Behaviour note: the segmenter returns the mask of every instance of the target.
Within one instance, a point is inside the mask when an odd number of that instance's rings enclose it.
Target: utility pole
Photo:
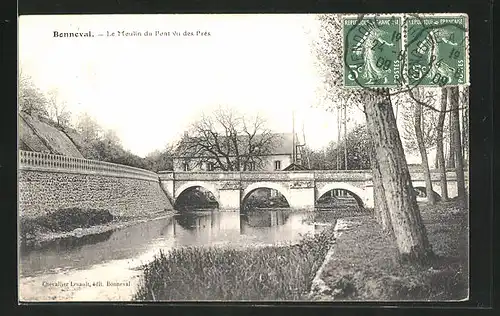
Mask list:
[[[304,145],[303,143],[304,147],[302,148],[307,149],[305,148],[306,142],[306,138],[304,125],[304,121],[302,121],[302,130]],[[310,163],[309,150],[305,151],[307,162],[308,169],[310,169],[311,168]],[[304,151],[303,152],[304,154]]]

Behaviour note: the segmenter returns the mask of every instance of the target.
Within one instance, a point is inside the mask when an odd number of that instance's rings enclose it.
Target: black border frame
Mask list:
[[[7,106],[0,116],[3,120],[1,137],[0,164],[0,194],[4,219],[8,224],[7,229],[1,229],[5,249],[9,249],[4,256],[13,266],[1,272],[6,273],[2,287],[8,284],[13,286],[6,289],[8,300],[3,306],[14,307],[6,315],[14,313],[52,314],[81,313],[85,315],[98,311],[122,313],[126,310],[140,312],[139,307],[146,307],[146,311],[178,313],[182,311],[208,313],[206,312],[223,313],[248,312],[256,308],[255,313],[261,313],[264,306],[279,306],[278,311],[273,308],[272,312],[299,313],[310,311],[314,313],[343,311],[348,313],[371,312],[388,312],[399,306],[398,311],[407,314],[426,312],[450,310],[453,315],[475,311],[487,312],[493,303],[493,276],[492,272],[493,244],[493,137],[493,0],[480,1],[476,0],[423,0],[407,2],[395,0],[348,0],[326,1],[322,0],[294,3],[283,1],[254,1],[245,3],[227,0],[195,0],[172,2],[156,0],[121,0],[107,1],[63,0],[19,0],[19,15],[48,14],[145,14],[168,13],[317,13],[321,12],[342,13],[453,12],[468,13],[470,21],[470,58],[471,98],[470,125],[470,181],[473,185],[470,194],[471,215],[470,220],[470,245],[471,289],[469,301],[454,303],[369,302],[335,303],[316,302],[308,304],[287,302],[265,303],[157,303],[153,304],[67,303],[27,303],[17,307],[17,259],[12,254],[17,252],[17,198],[17,157],[17,81],[13,81],[17,73],[17,15],[15,1],[13,8],[4,10],[5,1],[0,12],[0,36],[3,45],[0,51],[2,62],[5,67],[1,73],[7,77],[7,85],[2,86]]]

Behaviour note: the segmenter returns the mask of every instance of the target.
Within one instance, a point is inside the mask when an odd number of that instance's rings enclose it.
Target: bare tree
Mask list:
[[[453,116],[450,112],[448,126],[449,127],[448,136],[448,158],[446,167],[449,168],[455,168],[456,164],[455,161],[455,153],[454,155],[455,147],[455,134],[454,136],[455,131],[453,127]],[[449,92],[451,91],[448,91],[448,97],[450,98]]]
[[[228,171],[249,170],[253,164],[256,169],[261,168],[266,162],[266,155],[270,154],[282,139],[265,126],[265,120],[257,115],[253,119],[243,115],[228,107],[219,107],[210,116],[202,115],[200,119],[192,124],[187,135],[182,138],[177,148],[178,154],[198,166],[208,163],[213,163],[214,169]]]
[[[446,169],[444,152],[443,137],[443,130],[445,119],[447,104],[447,88],[441,88],[441,111],[439,114],[438,123],[436,127],[436,143],[438,167],[440,172],[441,195],[443,201],[448,200],[448,193],[447,184]]]
[[[412,90],[412,96],[406,93],[397,96],[397,103],[399,103],[402,109],[402,115],[404,119],[402,125],[402,137],[404,141],[405,150],[411,153],[421,153],[416,133],[415,108],[417,104],[420,108],[421,116],[420,125],[422,140],[424,145],[427,150],[435,145],[438,119],[438,112],[431,110],[430,107],[436,106],[437,100],[437,95],[434,91],[424,88],[419,87]]]
[[[373,177],[375,202],[379,201],[378,212],[388,212],[401,259],[416,262],[426,262],[433,253],[420,215],[399,133],[397,127],[390,95],[386,90],[375,91],[362,89],[355,91],[342,89],[343,55],[342,45],[338,45],[343,42],[341,19],[340,15],[326,14],[328,15],[320,15],[321,29],[320,38],[316,46],[317,53],[322,67],[327,89],[327,96],[343,95],[347,94],[355,98],[350,104],[362,104],[366,119],[368,131],[374,148],[372,161],[377,160],[372,165],[374,175],[381,175]],[[376,195],[383,192],[383,197]]]
[[[64,128],[70,126],[71,112],[67,108],[67,102],[60,100],[58,90],[51,90],[48,94],[48,100],[47,105],[49,118],[57,124],[57,126]]]
[[[460,103],[462,110],[461,109],[462,115],[462,144],[464,163],[467,163],[469,159],[469,87],[467,86],[460,91]]]
[[[422,104],[417,102],[414,106],[414,120],[415,134],[417,143],[421,158],[421,164],[422,170],[424,174],[426,186],[426,191],[427,201],[431,204],[435,204],[435,199],[433,190],[432,185],[432,181],[430,173],[428,159],[427,150],[424,142],[424,138],[422,130]],[[415,93],[416,97],[420,99],[420,89],[415,89]]]
[[[457,188],[458,198],[465,202],[465,196],[466,194],[465,189],[464,166],[462,152],[461,138],[459,118],[459,91],[458,87],[450,87],[448,92],[449,94],[451,111],[452,123],[451,130],[453,131],[454,141],[453,140],[454,146],[453,150],[456,164],[455,169],[457,180]]]

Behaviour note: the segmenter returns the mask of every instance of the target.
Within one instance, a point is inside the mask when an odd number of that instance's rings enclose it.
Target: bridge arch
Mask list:
[[[276,190],[284,196],[287,201],[288,204],[291,205],[291,196],[290,192],[288,188],[279,183],[269,182],[257,182],[251,184],[243,191],[242,196],[241,203],[243,204],[246,199],[250,194],[252,192],[257,189],[264,188],[274,189]]]
[[[177,201],[178,197],[185,191],[190,188],[197,187],[201,187],[208,191],[210,191],[214,196],[217,202],[220,203],[219,198],[219,192],[218,190],[213,184],[205,182],[199,181],[190,181],[176,188],[175,193],[175,199],[173,200]]]
[[[331,190],[344,190],[350,193],[357,202],[359,206],[364,208],[365,206],[365,191],[361,188],[359,188],[350,184],[342,182],[333,182],[325,185],[320,189],[317,191],[318,193],[316,197],[316,201],[320,198],[325,194]]]

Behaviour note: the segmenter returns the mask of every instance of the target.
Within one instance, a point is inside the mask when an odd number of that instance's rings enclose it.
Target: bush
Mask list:
[[[68,208],[54,211],[46,215],[34,218],[21,218],[20,223],[20,233],[23,238],[32,238],[40,233],[57,232],[68,232],[78,228],[85,228],[97,225],[105,224],[114,220],[114,216],[107,210],[81,209],[77,208]]]

